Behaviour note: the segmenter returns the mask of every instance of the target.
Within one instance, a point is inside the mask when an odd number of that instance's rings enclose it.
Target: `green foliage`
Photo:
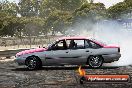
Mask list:
[[[45,21],[43,18],[35,17],[29,17],[31,18],[24,17],[26,18],[22,18],[24,19],[23,22],[24,23],[23,34],[25,36],[37,36],[43,33],[42,32],[42,31]]]
[[[52,32],[54,34],[58,32],[65,34],[65,31],[69,28],[67,27],[71,27],[79,20],[84,20],[89,21],[95,23],[99,20],[104,19],[110,18],[115,19],[121,18],[122,14],[129,13],[127,12],[132,11],[132,0],[124,0],[124,2],[121,2],[107,9],[105,8],[104,4],[100,3],[93,3],[94,0],[19,0],[21,1],[17,4],[13,2],[3,1],[5,2],[0,2],[0,36],[16,36],[20,38],[27,36],[31,36],[46,35],[50,32]]]
[[[29,17],[36,16],[40,13],[38,13],[40,5],[39,6],[40,2],[37,0],[20,0],[20,2],[18,4],[19,8],[18,11],[21,15],[22,16],[23,16],[26,17],[24,16]]]
[[[130,0],[126,0],[123,2],[118,3],[115,5],[110,7],[110,9],[109,7],[107,11],[108,15],[108,18],[117,19],[122,18],[123,13],[124,14],[128,14],[126,13],[131,12],[132,8],[132,1]]]
[[[65,11],[73,12],[74,10],[80,7],[83,3],[87,3],[87,0],[44,0],[41,2],[40,9],[40,14],[42,17],[46,17],[54,11],[56,10]]]
[[[17,22],[16,18],[17,17],[8,15],[4,12],[0,12],[0,35],[3,36],[7,36],[5,35],[12,36],[14,35],[14,27]]]
[[[10,2],[5,0],[4,2],[0,2],[0,12],[4,12],[8,15],[11,15],[16,16],[17,14],[18,7],[16,3]]]
[[[100,3],[87,3],[85,4],[84,4],[79,8],[75,10],[74,15],[75,19],[81,18],[82,19],[94,20],[93,21],[95,20],[96,21],[105,17],[106,16],[106,12],[105,14],[106,10],[104,6],[104,4]]]
[[[62,11],[57,10],[57,11],[52,12],[47,18],[45,22],[45,28],[49,29],[49,30],[53,31],[53,35],[55,31],[56,32],[62,32],[63,33],[64,32],[66,27],[70,25],[71,21],[70,22],[71,14],[71,13],[64,11],[66,12]]]

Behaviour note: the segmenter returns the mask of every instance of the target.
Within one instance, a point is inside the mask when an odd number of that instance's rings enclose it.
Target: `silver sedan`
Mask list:
[[[46,48],[42,48],[26,50],[18,53],[17,52],[15,61],[20,65],[26,65],[28,69],[32,70],[37,69],[38,69],[43,66],[49,66],[54,65],[52,66],[65,65],[88,65],[93,68],[97,68],[101,67],[103,63],[110,63],[116,61],[118,61],[121,56],[120,51],[120,47],[118,46],[110,46],[103,43],[94,39],[89,39],[86,37],[64,37],[57,40]]]

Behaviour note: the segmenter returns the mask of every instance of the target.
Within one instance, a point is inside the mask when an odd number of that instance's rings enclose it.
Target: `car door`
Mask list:
[[[67,40],[67,44],[69,48],[68,49],[68,55],[66,59],[65,58],[65,62],[69,63],[70,64],[76,64],[74,65],[82,64],[86,64],[87,60],[87,58],[89,55],[90,54],[89,49],[85,49],[85,40],[83,39],[77,39],[75,40]],[[71,44],[70,43],[69,41],[74,41],[74,43],[72,43],[76,45],[72,47],[70,45],[73,45]]]
[[[89,50],[91,56],[92,55],[99,55],[103,54],[102,50],[104,50],[101,48],[103,47],[93,41],[89,40],[85,40],[87,44],[88,43],[87,45],[86,43],[85,49],[88,50]]]
[[[65,40],[61,40],[59,41],[58,41],[50,47],[52,48],[50,49],[45,53],[46,57],[45,55],[46,64],[49,65],[61,65],[66,64],[65,60],[63,59],[67,57],[68,52]]]

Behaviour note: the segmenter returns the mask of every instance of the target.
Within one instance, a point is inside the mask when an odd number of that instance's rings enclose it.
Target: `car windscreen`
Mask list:
[[[99,40],[92,38],[90,40],[100,43],[102,45],[108,45],[106,43],[100,40]]]

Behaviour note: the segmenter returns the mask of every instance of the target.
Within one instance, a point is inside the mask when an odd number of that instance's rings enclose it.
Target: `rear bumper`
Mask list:
[[[118,54],[114,54],[106,55],[102,55],[103,59],[104,57],[104,62],[106,63],[115,62],[113,61],[118,61],[121,56],[121,54],[119,52]]]

